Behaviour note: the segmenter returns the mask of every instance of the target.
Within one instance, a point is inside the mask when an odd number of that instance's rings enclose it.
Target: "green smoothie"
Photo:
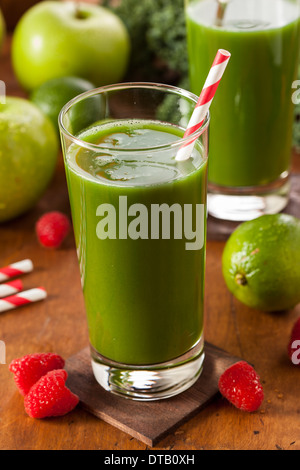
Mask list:
[[[145,365],[165,362],[182,355],[196,345],[201,336],[203,327],[203,302],[205,251],[206,160],[204,160],[201,145],[197,143],[188,162],[178,164],[175,160],[175,151],[169,145],[183,135],[183,129],[155,121],[133,120],[98,124],[80,134],[79,139],[96,145],[93,150],[71,144],[66,157],[66,168],[75,236],[81,272],[91,345],[100,355],[123,364]],[[155,211],[163,205],[168,215],[168,208],[174,209],[164,221],[161,213],[157,220]],[[201,207],[204,211],[200,222],[196,220]],[[163,146],[159,151],[152,147]]]
[[[292,83],[297,77],[300,42],[299,2],[291,0],[230,0],[222,27],[215,26],[217,7],[217,0],[191,1],[186,10],[191,90],[199,95],[218,48],[227,49],[231,54],[231,59],[211,107],[209,182],[217,185],[237,187],[246,187],[266,185],[277,180],[289,170],[291,151],[293,116]]]

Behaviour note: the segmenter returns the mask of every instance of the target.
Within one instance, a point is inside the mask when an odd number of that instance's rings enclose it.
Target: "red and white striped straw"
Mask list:
[[[220,82],[228,63],[231,55],[228,51],[220,49],[217,53],[199,98],[184,135],[185,138],[199,130],[203,124]],[[179,150],[176,156],[176,161],[184,161],[190,158],[194,145],[195,141],[200,135],[196,135],[185,143]]]
[[[1,284],[0,285],[0,298],[10,296],[22,291],[23,289],[23,284],[21,280],[16,280]]]
[[[30,259],[26,259],[9,265],[2,268],[0,268],[0,282],[3,282],[15,277],[22,275],[22,274],[31,272],[33,269],[33,264],[31,260]]]
[[[42,300],[47,297],[47,293],[43,287],[35,288],[20,293],[15,295],[9,296],[0,300],[0,312],[4,312],[10,310]]]

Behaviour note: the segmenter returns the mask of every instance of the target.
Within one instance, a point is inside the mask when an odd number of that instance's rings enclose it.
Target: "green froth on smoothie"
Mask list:
[[[203,163],[201,155],[203,151],[201,144],[197,141],[195,150],[188,161],[178,164],[175,159],[179,146],[175,144],[183,137],[184,129],[166,124],[162,125],[158,121],[136,120],[128,121],[101,122],[79,134],[79,139],[93,145],[93,149],[74,146],[69,151],[68,160],[75,171],[84,172],[86,177],[92,177],[104,183],[108,182],[123,185],[144,185],[159,184],[179,178],[195,170]],[[158,147],[168,146],[173,143],[175,147],[163,152],[164,159],[161,159],[162,152],[158,152]],[[147,149],[142,152],[142,158],[135,159],[131,150]],[[114,132],[111,131],[113,125]]]

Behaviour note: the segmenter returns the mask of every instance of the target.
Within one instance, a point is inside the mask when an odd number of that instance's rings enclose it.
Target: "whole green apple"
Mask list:
[[[15,73],[20,83],[26,90],[30,91],[47,81],[53,78],[64,76],[77,76],[86,79],[99,86],[117,82],[122,79],[126,71],[129,60],[130,50],[130,40],[126,27],[116,14],[106,8],[91,4],[72,2],[43,1],[28,10],[18,23],[13,36],[12,49],[12,59]]]
[[[59,146],[55,129],[50,120],[33,104],[22,98],[6,97],[6,104],[0,104],[0,223],[12,219],[22,214],[35,205],[47,187],[55,171]]]

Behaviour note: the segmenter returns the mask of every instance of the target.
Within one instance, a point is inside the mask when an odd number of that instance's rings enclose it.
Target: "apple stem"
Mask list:
[[[235,277],[235,280],[237,284],[242,285],[247,285],[247,280],[244,274],[238,273],[237,273]]]
[[[75,10],[75,18],[78,19],[85,19],[86,17],[86,15],[81,11],[81,7],[80,3],[75,2],[75,6],[74,4]]]

